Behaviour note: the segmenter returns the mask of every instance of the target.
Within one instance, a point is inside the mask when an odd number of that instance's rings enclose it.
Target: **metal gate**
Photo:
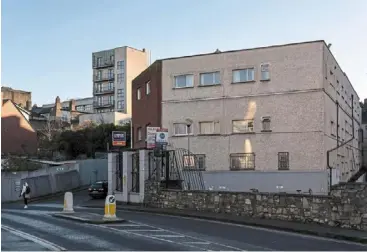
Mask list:
[[[118,151],[116,157],[116,173],[115,171],[116,186],[115,190],[121,192],[123,191],[123,153],[122,151]]]
[[[202,171],[199,167],[197,156],[189,152],[185,149],[178,149],[174,150],[170,150],[162,151],[158,156],[153,150],[149,154],[148,180],[157,180],[161,181],[161,186],[168,188],[172,188],[184,190],[204,190],[205,188]]]
[[[137,150],[137,152],[132,154],[132,172],[131,170],[132,185],[131,192],[134,192],[139,193],[140,191],[140,167],[139,163],[140,163],[139,153]]]

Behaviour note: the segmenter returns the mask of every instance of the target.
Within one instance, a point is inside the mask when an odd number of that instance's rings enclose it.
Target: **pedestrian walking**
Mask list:
[[[23,185],[23,187],[21,193],[19,197],[23,196],[25,206],[24,207],[24,208],[28,208],[28,200],[30,197],[30,193],[31,191],[29,186],[26,181]]]

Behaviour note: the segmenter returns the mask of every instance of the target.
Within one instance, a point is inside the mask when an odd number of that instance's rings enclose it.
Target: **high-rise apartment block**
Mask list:
[[[139,50],[125,46],[107,50],[92,53],[93,77],[93,94],[94,100],[93,104],[95,113],[114,112],[121,112],[131,115],[131,84],[133,79],[149,66],[149,54],[145,49]]]

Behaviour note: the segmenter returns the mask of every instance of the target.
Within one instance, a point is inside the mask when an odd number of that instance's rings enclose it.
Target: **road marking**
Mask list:
[[[43,247],[48,249],[52,251],[66,251],[67,249],[50,242],[32,235],[28,233],[22,232],[24,231],[17,230],[3,224],[2,223],[1,228],[13,234],[22,238],[33,242],[42,246]]]
[[[231,246],[217,243],[213,242],[210,241],[211,244],[233,250],[244,251],[243,249],[238,248]],[[192,239],[195,240],[202,242],[209,242],[209,241],[195,237],[187,235],[184,236]],[[155,228],[159,228],[150,225],[138,222],[132,221],[129,222],[134,223],[147,226],[148,227]],[[183,235],[179,233],[174,231],[168,230],[167,231],[173,234],[181,235]],[[255,246],[251,245],[254,247],[259,247],[260,249],[260,246]],[[268,249],[267,249],[265,250],[270,250]],[[162,230],[164,230],[163,228]]]
[[[173,238],[183,238],[186,236],[182,235],[150,235],[156,237]]]
[[[118,251],[122,250],[121,245],[112,243],[102,239],[100,239],[96,236],[86,234],[69,228],[63,227],[53,223],[50,223],[36,219],[32,219],[32,216],[28,217],[24,217],[17,214],[2,213],[0,217],[29,227],[30,228],[36,229],[46,233],[50,233],[57,236],[67,239],[80,244],[87,244],[96,248],[104,250],[111,250]],[[89,243],[93,240],[93,244]],[[51,216],[47,218],[52,218]]]
[[[121,230],[129,232],[161,232],[165,230],[150,229],[118,229]]]
[[[199,242],[193,241],[195,242],[185,242],[183,243],[193,244],[197,244],[208,245],[212,243],[208,242]]]
[[[141,227],[141,225],[133,224],[109,224],[106,226],[111,226],[126,227]]]

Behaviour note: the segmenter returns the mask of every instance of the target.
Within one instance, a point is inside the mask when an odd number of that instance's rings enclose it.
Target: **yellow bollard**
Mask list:
[[[73,206],[73,194],[70,192],[66,192],[64,196],[64,207],[63,212],[66,213],[74,213]]]
[[[109,195],[106,197],[105,204],[105,211],[103,219],[109,219],[107,220],[116,219],[116,200],[114,195]]]

